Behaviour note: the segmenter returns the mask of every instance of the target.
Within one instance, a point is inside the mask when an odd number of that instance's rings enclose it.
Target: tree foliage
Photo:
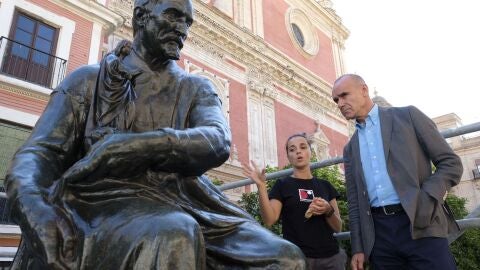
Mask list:
[[[480,269],[480,228],[468,229],[462,236],[452,243],[450,247],[457,263],[458,269],[467,270],[476,270]],[[349,231],[348,220],[348,206],[346,196],[346,188],[344,180],[339,170],[338,166],[331,166],[313,170],[311,173],[319,179],[323,179],[329,181],[336,189],[341,197],[337,200],[343,224],[343,231]],[[261,219],[258,201],[258,196],[257,192],[243,193],[239,204],[259,222],[264,225]],[[446,200],[455,216],[456,219],[463,219],[468,213],[465,207],[467,200],[449,193]],[[279,221],[269,229],[280,236],[281,234],[281,223]],[[350,257],[351,256],[350,241],[344,241],[340,243]],[[276,181],[271,179],[267,184],[268,192]],[[278,171],[278,168],[267,167],[267,173]]]
[[[480,269],[480,228],[470,228],[465,231],[464,234],[451,244],[450,248],[456,260],[458,269],[467,270],[476,270]],[[450,207],[456,219],[461,219],[465,217],[468,213],[465,206],[467,199],[456,196],[452,194],[449,194],[446,200]]]

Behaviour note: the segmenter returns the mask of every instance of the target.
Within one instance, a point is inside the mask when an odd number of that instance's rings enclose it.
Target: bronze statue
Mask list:
[[[22,229],[22,241],[12,269],[263,269],[304,269],[304,257],[297,247],[265,230],[244,211],[230,202],[202,173],[221,164],[229,157],[231,134],[221,110],[221,104],[212,84],[208,80],[187,74],[175,64],[194,18],[191,0],[135,0],[133,16],[134,38],[131,51],[126,55],[117,54],[111,60],[121,66],[115,73],[125,78],[108,82],[108,60],[102,61],[100,65],[84,66],[70,74],[53,92],[47,107],[37,123],[30,137],[15,155],[5,181],[11,215]],[[103,90],[126,95],[119,99],[98,101]],[[105,111],[111,121],[101,121]],[[96,137],[91,134],[106,128]],[[119,84],[127,88],[112,89]]]

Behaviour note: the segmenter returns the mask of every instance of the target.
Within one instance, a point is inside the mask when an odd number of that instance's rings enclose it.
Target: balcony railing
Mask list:
[[[0,39],[0,52],[3,57],[1,59],[1,64],[0,73],[48,88],[54,88],[65,76],[67,60],[58,57],[2,36]]]

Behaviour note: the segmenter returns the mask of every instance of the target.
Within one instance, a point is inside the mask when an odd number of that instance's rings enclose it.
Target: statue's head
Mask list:
[[[172,59],[178,60],[180,56],[180,52],[188,35],[188,31],[193,21],[193,6],[191,0],[135,0],[132,22],[135,40],[143,46],[148,54],[154,57],[161,58],[165,60]]]

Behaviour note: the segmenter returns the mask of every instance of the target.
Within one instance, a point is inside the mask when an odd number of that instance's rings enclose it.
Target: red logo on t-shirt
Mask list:
[[[299,189],[298,188],[299,196],[300,201],[311,202],[313,200],[314,196],[314,194],[313,190]]]

